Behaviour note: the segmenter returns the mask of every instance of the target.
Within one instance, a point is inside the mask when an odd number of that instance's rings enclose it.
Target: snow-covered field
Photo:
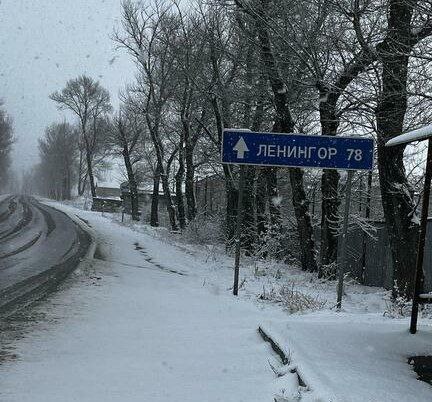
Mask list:
[[[407,320],[384,317],[388,294],[384,290],[352,284],[346,286],[343,312],[335,312],[335,283],[317,280],[314,276],[282,264],[244,259],[242,264],[240,298],[231,295],[233,261],[220,247],[208,245],[188,245],[177,236],[141,225],[117,222],[115,216],[107,216],[53,203],[58,207],[89,222],[100,244],[92,267],[74,275],[67,287],[36,309],[44,315],[26,336],[12,342],[17,359],[9,359],[0,366],[0,401],[273,401],[291,401],[295,400],[316,401],[432,401],[432,387],[418,380],[406,361],[410,355],[432,353],[432,322],[422,318],[419,334],[409,335]],[[284,368],[270,347],[257,333],[259,325],[274,338],[291,360]],[[299,387],[296,375],[290,373],[290,369],[298,371],[307,387]]]

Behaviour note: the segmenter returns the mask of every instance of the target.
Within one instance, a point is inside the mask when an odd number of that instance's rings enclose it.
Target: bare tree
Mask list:
[[[181,183],[185,181],[185,192],[187,208],[187,219],[190,221],[194,219],[197,213],[194,186],[195,165],[194,158],[195,148],[202,132],[202,129],[197,122],[206,114],[209,104],[203,101],[202,89],[204,85],[204,67],[205,59],[202,49],[205,44],[205,37],[196,35],[202,28],[202,22],[198,16],[194,14],[184,15],[179,5],[176,4],[180,23],[178,35],[178,40],[172,43],[175,56],[178,61],[177,80],[177,90],[175,94],[175,108],[178,115],[181,129],[179,137],[179,150],[178,155],[179,167],[176,175],[177,197],[179,220],[181,221],[182,198]]]
[[[82,75],[75,79],[69,80],[61,91],[57,91],[51,94],[50,98],[58,103],[60,109],[67,109],[73,112],[79,118],[81,139],[84,147],[86,165],[87,167],[87,174],[90,182],[91,196],[96,197],[96,192],[93,168],[93,161],[94,153],[98,140],[97,135],[98,131],[95,127],[98,118],[105,113],[111,110],[110,99],[109,93],[96,81],[86,75]]]
[[[78,151],[76,133],[70,124],[64,122],[62,123],[55,123],[46,129],[44,137],[39,140],[39,151],[40,161],[38,169],[39,192],[49,197],[59,200],[71,199],[71,193],[76,174],[76,158]]]
[[[268,29],[269,23],[269,19],[267,12],[269,4],[269,0],[259,0],[252,8],[240,0],[236,0],[236,4],[250,15],[255,20],[264,70],[272,90],[274,98],[274,106],[276,114],[273,131],[289,133],[293,131],[295,125],[289,105],[289,98],[286,84],[282,78],[272,46]],[[318,269],[315,256],[315,250],[313,232],[308,207],[308,202],[304,188],[303,179],[303,171],[298,168],[289,168],[289,174],[292,191],[292,199],[297,222],[297,229],[299,237],[299,244],[301,252],[301,262],[303,269],[313,271]]]
[[[401,290],[411,295],[413,280],[413,269],[415,265],[418,225],[415,215],[415,205],[406,176],[403,159],[404,147],[385,148],[385,142],[391,137],[399,134],[403,131],[408,99],[407,90],[409,59],[414,47],[421,41],[432,35],[432,21],[430,11],[430,3],[421,4],[414,1],[388,0],[388,24],[385,36],[377,49],[377,56],[382,67],[381,80],[382,84],[380,97],[377,105],[376,112],[378,139],[378,164],[380,175],[381,192],[384,211],[394,263],[394,278]]]
[[[154,197],[159,197],[159,179],[161,180],[171,227],[173,231],[178,229],[176,219],[175,209],[172,200],[169,182],[169,165],[170,157],[166,158],[166,151],[165,139],[163,135],[164,117],[167,113],[169,102],[172,98],[175,82],[175,75],[177,67],[175,59],[171,52],[171,42],[176,40],[176,29],[178,22],[170,12],[170,7],[156,4],[154,9],[144,7],[141,3],[137,3],[127,0],[122,3],[122,20],[123,32],[116,32],[113,39],[122,47],[127,50],[134,59],[139,70],[139,74],[135,91],[141,98],[141,108],[143,112],[153,145],[157,163],[154,185]],[[153,216],[156,211],[151,211]]]
[[[122,111],[119,111],[117,116],[113,118],[108,141],[113,155],[121,155],[123,159],[127,175],[131,200],[132,220],[140,220],[139,209],[138,188],[137,184],[136,165],[143,158],[143,154],[140,149],[141,139],[144,129],[144,124],[137,115],[132,112],[132,110],[126,108]]]

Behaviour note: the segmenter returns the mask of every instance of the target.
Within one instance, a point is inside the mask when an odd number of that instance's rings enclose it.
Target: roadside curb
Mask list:
[[[44,204],[66,215],[78,226],[85,232],[88,234],[91,239],[91,241],[86,253],[82,258],[82,261],[89,260],[93,259],[96,252],[97,246],[97,242],[96,233],[90,225],[77,215],[68,212],[57,208],[51,204],[41,201]]]
[[[97,242],[95,233],[90,226],[86,225],[77,217],[44,202],[42,203],[66,215],[80,229],[79,237],[87,236],[89,243],[85,250],[80,250],[61,263],[50,267],[40,273],[25,279],[11,286],[4,289],[0,292],[0,318],[4,319],[42,299],[57,289],[68,277],[73,272],[79,269],[84,265],[89,263],[94,257],[97,246]]]

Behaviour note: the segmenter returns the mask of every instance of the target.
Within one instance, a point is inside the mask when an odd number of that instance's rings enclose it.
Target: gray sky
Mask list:
[[[7,111],[13,117],[16,139],[14,155],[16,169],[28,168],[37,161],[37,139],[43,135],[45,127],[53,122],[62,120],[65,116],[70,120],[71,116],[57,110],[55,103],[48,98],[49,94],[63,87],[67,80],[84,73],[98,79],[102,85],[110,91],[114,107],[118,104],[118,91],[134,78],[134,67],[124,51],[115,50],[115,45],[110,38],[114,27],[119,25],[120,9],[120,0],[0,0],[0,98],[4,100]]]

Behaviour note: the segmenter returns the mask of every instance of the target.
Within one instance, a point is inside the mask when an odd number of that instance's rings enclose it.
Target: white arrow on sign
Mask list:
[[[237,152],[237,159],[244,159],[244,154],[249,151],[249,148],[248,148],[246,143],[243,138],[244,137],[240,137],[240,138],[234,147],[233,150]]]

